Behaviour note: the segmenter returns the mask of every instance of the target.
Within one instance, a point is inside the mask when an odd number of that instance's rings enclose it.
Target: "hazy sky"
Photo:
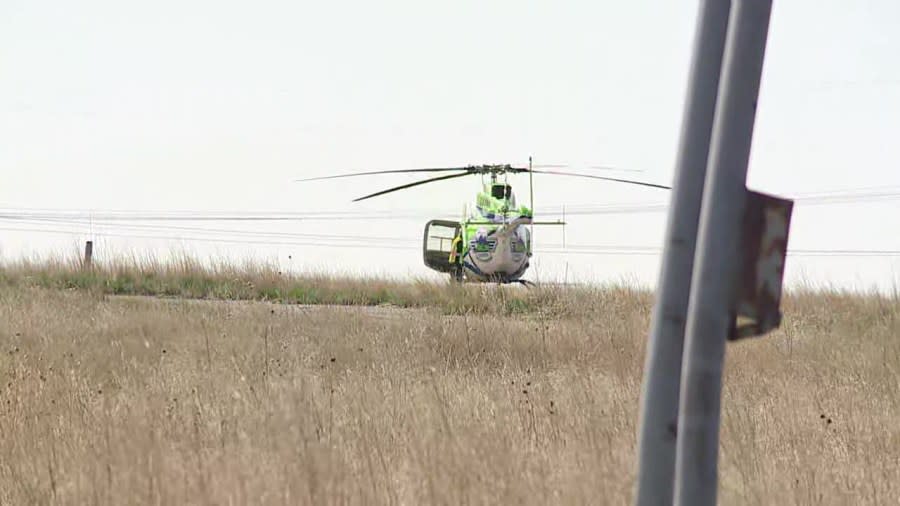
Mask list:
[[[100,251],[178,251],[273,259],[296,267],[414,275],[427,274],[418,249],[423,222],[439,213],[457,213],[478,188],[477,178],[441,183],[355,205],[352,197],[413,179],[403,176],[299,184],[292,179],[334,172],[479,163],[558,163],[608,165],[645,172],[616,174],[667,184],[671,182],[698,2],[615,1],[575,2],[291,2],[6,0],[0,4],[0,154],[0,206],[8,216],[26,209],[83,211],[93,222],[0,220],[0,253],[6,258],[67,249],[93,236]],[[900,280],[900,212],[900,65],[900,4],[894,0],[788,0],[774,3],[748,182],[753,189],[791,196],[865,189],[862,194],[887,194],[874,201],[798,203],[789,247],[798,251],[885,250],[883,256],[792,256],[788,262],[788,277],[848,285],[890,284]],[[539,229],[537,245],[553,251],[538,256],[535,276],[656,281],[665,212],[622,213],[622,207],[667,202],[667,192],[536,175],[537,211],[567,207],[566,252],[561,252],[562,231]],[[353,220],[266,222],[108,222],[108,210],[247,213],[267,211],[352,213]],[[528,180],[515,181],[523,201]],[[346,247],[356,244],[387,246],[394,249]],[[612,251],[627,245],[628,255]]]

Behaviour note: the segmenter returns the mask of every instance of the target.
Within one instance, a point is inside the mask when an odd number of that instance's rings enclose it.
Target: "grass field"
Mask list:
[[[85,274],[72,266],[20,264],[0,269],[0,504],[628,504],[632,495],[638,398],[652,295],[639,290],[614,286],[588,289],[487,290],[438,284],[286,277],[266,270],[199,270],[186,263],[179,267],[120,265]],[[761,340],[729,344],[726,362],[719,494],[722,504],[897,504],[900,490],[900,299],[807,291],[787,297],[783,328]],[[358,304],[348,307],[279,304],[263,301]],[[298,288],[317,295],[306,300],[285,295]],[[181,297],[243,299],[239,301],[188,300]],[[271,286],[281,289],[282,297],[265,296]],[[169,295],[169,300],[133,295]]]
[[[44,261],[22,261],[0,265],[0,285],[11,287],[36,287],[87,291],[98,294],[121,295],[146,295],[198,299],[227,300],[251,300],[295,304],[374,306],[388,305],[406,308],[434,308],[448,314],[510,314],[533,313],[560,315],[569,313],[571,309],[566,303],[570,293],[560,288],[546,287],[540,290],[511,289],[497,292],[489,286],[442,283],[431,280],[400,281],[381,278],[342,278],[327,274],[282,272],[274,265],[254,263],[205,262],[189,257],[181,257],[174,261],[162,262],[152,258],[127,258],[94,265],[92,269],[84,269],[77,257]],[[602,287],[581,289],[579,293],[609,291]]]

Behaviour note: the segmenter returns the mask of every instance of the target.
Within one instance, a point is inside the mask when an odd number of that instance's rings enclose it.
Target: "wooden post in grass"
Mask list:
[[[86,241],[84,254],[83,265],[84,269],[90,270],[92,267],[92,259],[93,245],[93,241],[89,240],[90,241]]]

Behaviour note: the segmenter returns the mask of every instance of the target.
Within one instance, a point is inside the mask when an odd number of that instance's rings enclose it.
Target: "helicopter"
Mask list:
[[[529,267],[533,253],[533,226],[538,225],[566,225],[561,221],[534,221],[533,192],[533,174],[542,174],[587,178],[668,190],[672,188],[659,184],[587,174],[536,169],[529,156],[528,167],[505,164],[485,164],[468,166],[369,171],[300,179],[295,181],[301,182],[362,176],[407,173],[450,173],[390,188],[353,199],[356,202],[425,184],[473,175],[482,176],[482,190],[476,195],[474,203],[465,204],[460,221],[433,219],[425,224],[422,242],[423,261],[427,267],[438,272],[448,274],[453,281],[460,282],[520,283],[527,285],[532,283],[521,278]],[[509,174],[529,174],[529,206],[520,205],[508,180]],[[566,167],[559,165],[540,165],[541,168]]]

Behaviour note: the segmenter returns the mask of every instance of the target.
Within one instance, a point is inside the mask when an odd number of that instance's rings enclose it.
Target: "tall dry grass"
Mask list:
[[[642,292],[572,292],[559,295],[569,309],[563,314],[447,314],[435,308],[304,307],[253,302],[222,302],[113,297],[96,290],[57,290],[6,283],[0,291],[0,504],[627,504],[632,497],[636,414],[651,298]],[[720,497],[723,504],[895,504],[900,498],[900,341],[900,300],[829,293],[796,293],[787,298],[784,328],[763,339],[729,345],[724,389]]]
[[[324,273],[282,271],[274,264],[248,262],[236,263],[226,259],[202,261],[191,256],[179,256],[165,262],[148,255],[111,258],[86,269],[77,255],[0,263],[0,286],[88,290],[97,294],[136,295],[221,300],[248,300],[311,305],[354,305],[369,306],[388,305],[409,308],[437,308],[448,314],[508,314],[539,313],[543,315],[572,315],[572,300],[578,299],[578,313],[604,311],[610,299],[639,297],[647,300],[646,291],[624,284],[570,288],[557,285],[543,285],[538,288],[526,288],[520,285],[460,284],[438,279],[399,280],[379,277],[338,277]]]

